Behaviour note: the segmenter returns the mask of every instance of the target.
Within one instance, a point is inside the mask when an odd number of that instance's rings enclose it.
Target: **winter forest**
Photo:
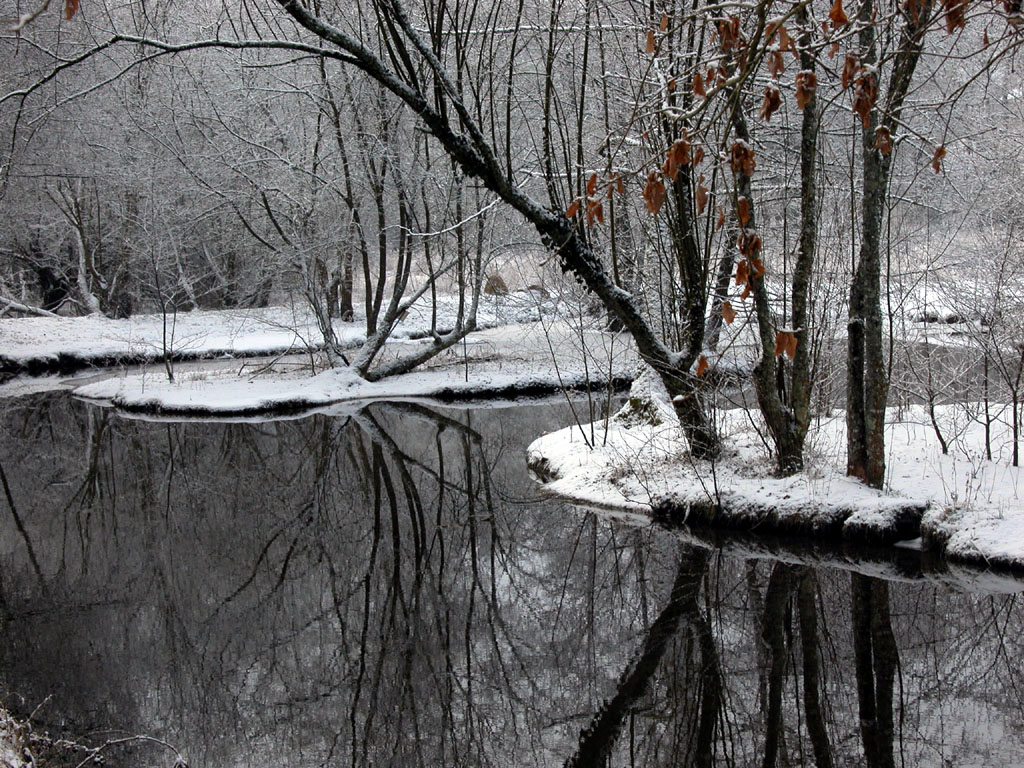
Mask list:
[[[102,725],[130,730],[124,745],[72,731],[73,747],[44,739],[29,707],[65,684],[21,672],[32,648],[0,658],[0,767],[21,768],[34,750],[61,766],[111,753],[197,764],[178,692],[241,701],[232,729],[267,728],[263,703],[284,698],[304,718],[320,683],[347,709],[332,737],[281,727],[275,737],[309,748],[300,764],[324,764],[338,749],[354,765],[613,764],[957,764],[960,756],[1024,756],[1024,742],[992,735],[1024,717],[1014,696],[967,690],[929,710],[927,666],[957,665],[940,612],[994,653],[1000,691],[1017,674],[999,657],[1024,581],[1024,515],[1019,472],[1024,389],[1024,258],[1018,213],[1024,206],[1024,18],[1019,0],[276,0],[210,1],[0,0],[0,390],[4,560],[16,577],[0,581],[0,632],[37,608],[121,595],[146,620],[95,640],[145,679],[155,673],[127,638],[180,631],[244,669],[177,676],[154,720],[123,690],[102,706]],[[209,502],[236,521],[249,493],[259,514],[231,554],[212,550],[226,535],[194,486],[210,483]],[[163,570],[199,542],[212,571],[186,577]],[[70,629],[54,628],[41,653],[67,657]],[[220,763],[253,758],[211,740],[202,747]],[[229,639],[229,619],[261,628],[245,644]],[[975,731],[949,718],[966,700],[978,715]],[[566,654],[588,659],[577,673],[553,650],[563,629]],[[177,659],[183,645],[162,638],[155,657]],[[923,610],[931,639],[908,647]],[[138,736],[163,718],[174,722],[159,738]],[[160,563],[124,556],[135,540]],[[262,467],[272,476],[250,488],[241,477]],[[546,676],[574,679],[546,698]],[[905,657],[909,692],[892,687]],[[206,472],[246,490],[227,495]],[[271,672],[276,647],[295,656]],[[965,753],[937,736],[953,728]]]

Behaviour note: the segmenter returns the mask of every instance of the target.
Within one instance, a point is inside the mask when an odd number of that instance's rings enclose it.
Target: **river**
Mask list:
[[[1024,614],[1015,579],[948,569],[915,553],[839,551],[801,541],[765,543],[673,531],[575,509],[543,495],[525,470],[524,449],[534,437],[575,419],[565,400],[504,407],[450,408],[414,403],[385,403],[291,420],[230,423],[129,420],[58,393],[9,399],[0,409],[0,461],[10,492],[0,516],[0,691],[7,706],[52,734],[96,747],[124,737],[146,736],[102,748],[110,766],[174,765],[179,753],[189,766],[492,766],[613,765],[865,765],[947,766],[1024,765]],[[52,757],[74,766],[86,753],[69,749]]]

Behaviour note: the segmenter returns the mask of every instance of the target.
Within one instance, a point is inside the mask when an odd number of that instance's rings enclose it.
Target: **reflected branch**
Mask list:
[[[676,634],[684,617],[699,615],[698,597],[703,579],[707,572],[709,555],[706,551],[686,548],[682,553],[669,600],[648,630],[643,646],[621,675],[614,696],[604,704],[581,734],[577,752],[565,762],[566,768],[596,767],[605,765],[621,730],[625,718],[644,694],[671,640]],[[714,712],[703,712],[702,720],[707,720],[712,728],[718,713]]]

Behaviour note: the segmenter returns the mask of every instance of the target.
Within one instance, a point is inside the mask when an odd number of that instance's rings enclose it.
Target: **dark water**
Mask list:
[[[949,587],[947,576],[818,550],[812,566],[798,564],[800,548],[788,550],[789,563],[701,548],[676,532],[634,527],[541,498],[524,469],[524,448],[535,435],[573,420],[564,403],[469,411],[377,403],[355,414],[256,424],[150,423],[123,419],[58,395],[8,401],[0,411],[0,457],[16,512],[0,499],[0,690],[9,708],[35,715],[36,729],[94,745],[124,734],[145,734],[176,748],[191,766],[444,766],[600,765],[610,753],[612,765],[865,765],[935,765],[1024,765],[1024,614],[1019,596],[990,592],[995,582],[979,580],[974,594]],[[157,743],[105,749],[109,765],[175,765],[175,752]],[[84,752],[56,756],[74,766]],[[890,582],[870,574],[901,574]]]

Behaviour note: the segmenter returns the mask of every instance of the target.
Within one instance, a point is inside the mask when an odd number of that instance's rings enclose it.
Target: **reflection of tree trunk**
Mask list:
[[[802,654],[804,705],[808,732],[814,752],[816,765],[820,768],[830,768],[833,764],[831,749],[825,724],[824,714],[820,697],[821,685],[820,662],[817,649],[817,610],[816,599],[817,581],[813,570],[805,568],[800,579],[798,595],[798,604]]]
[[[893,685],[898,656],[890,622],[888,587],[885,582],[855,573],[851,577],[851,586],[853,613],[853,634],[858,700],[865,756],[869,768],[890,768],[894,767],[893,748],[893,716],[892,705]]]
[[[48,589],[44,578],[30,538],[16,507],[6,474],[1,463],[0,466],[0,480],[9,510],[14,520],[16,526],[24,542],[30,562],[35,573],[44,597],[48,595]]]
[[[794,567],[780,562],[774,565],[770,578],[765,598],[764,618],[762,624],[762,641],[769,651],[770,663],[768,685],[768,706],[765,726],[766,730],[765,746],[762,764],[765,768],[772,768],[776,764],[783,730],[782,705],[782,696],[787,660],[785,628],[787,609],[794,581]]]
[[[650,627],[642,647],[620,677],[615,695],[605,703],[581,734],[577,752],[565,762],[566,767],[605,765],[625,720],[638,700],[644,695],[669,643],[676,633],[683,618],[688,616],[696,620],[703,655],[709,652],[713,655],[702,659],[702,709],[695,756],[698,761],[710,764],[711,746],[721,698],[717,659],[708,622],[701,620],[697,599],[702,581],[707,572],[709,556],[705,550],[686,549],[682,553],[669,601]]]

